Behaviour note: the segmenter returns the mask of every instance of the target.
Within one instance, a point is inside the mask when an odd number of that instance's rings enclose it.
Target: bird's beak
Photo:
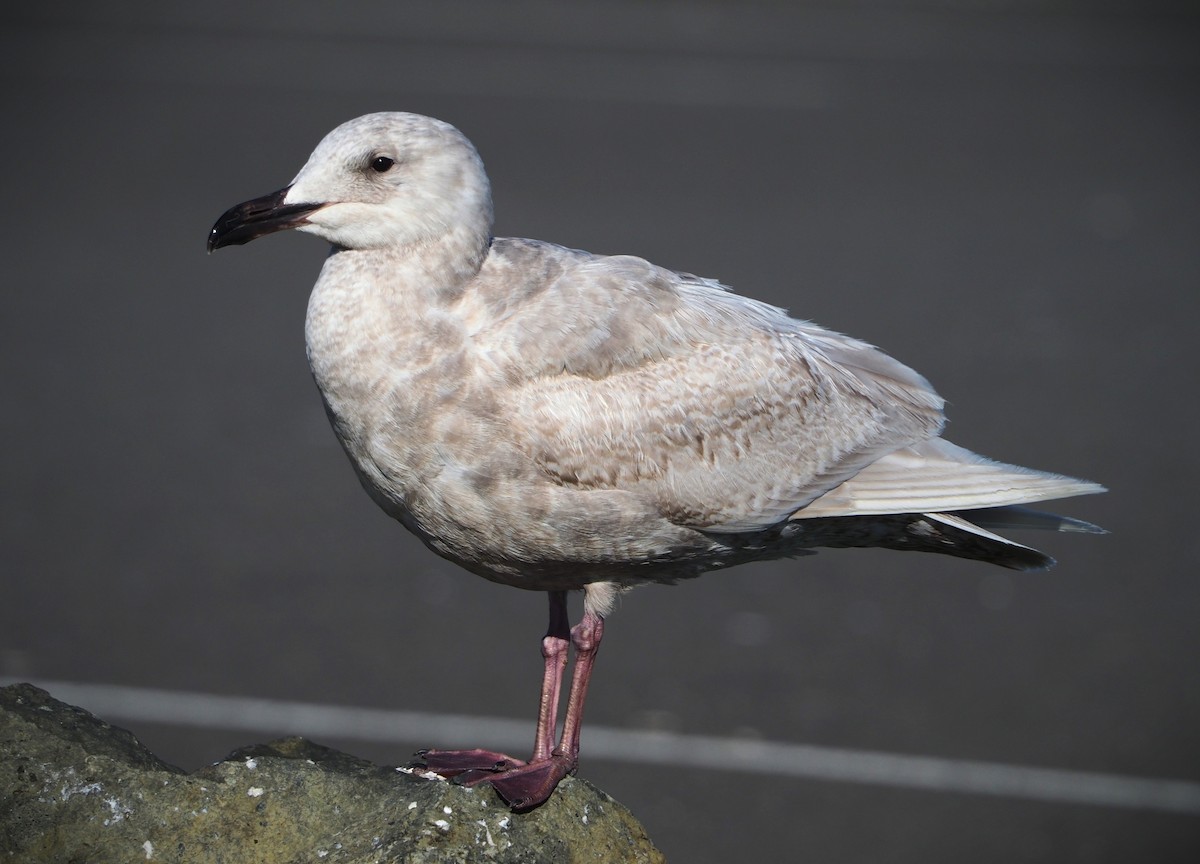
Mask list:
[[[207,243],[207,248],[210,253],[216,249],[226,246],[244,244],[263,235],[293,228],[305,223],[307,216],[324,205],[323,203],[307,203],[285,204],[284,200],[291,187],[289,186],[275,192],[234,206],[221,215],[212,228]]]

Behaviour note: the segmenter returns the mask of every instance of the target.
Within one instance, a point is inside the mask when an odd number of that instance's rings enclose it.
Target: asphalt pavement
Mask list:
[[[357,3],[25,4],[0,12],[5,134],[0,136],[5,272],[0,297],[0,473],[0,676],[525,720],[532,738],[545,598],[485,582],[438,559],[366,498],[331,433],[303,358],[305,299],[326,251],[316,239],[289,233],[206,257],[206,232],[225,207],[285,185],[326,130],[362,112],[407,109],[452,121],[478,145],[493,180],[498,232],[646,259],[705,276],[877,345],[928,376],[948,401],[950,440],[994,458],[1097,480],[1112,491],[1060,507],[1111,530],[1109,536],[1021,536],[1061,561],[1049,574],[1019,574],[941,557],[852,550],[747,567],[626,595],[609,622],[584,724],[582,774],[631,808],[672,861],[1158,862],[1198,860],[1198,814],[720,768],[588,759],[588,725],[1200,783],[1200,541],[1196,527],[1200,226],[1199,19],[1171,6],[1065,3]],[[272,733],[114,717],[165,759],[191,769]],[[488,746],[490,741],[369,742],[326,736],[321,741],[393,765],[419,746]]]

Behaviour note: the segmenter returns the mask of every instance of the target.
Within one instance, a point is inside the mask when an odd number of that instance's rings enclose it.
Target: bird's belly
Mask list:
[[[666,578],[688,577],[700,560],[721,550],[707,536],[669,521],[641,496],[618,490],[582,490],[553,483],[534,464],[495,434],[465,435],[463,429],[431,439],[426,431],[402,436],[393,425],[386,436],[372,435],[366,430],[349,428],[334,417],[334,425],[365,490],[385,512],[399,521],[439,555],[491,580],[535,590],[581,587],[595,581],[638,581],[663,578],[658,564],[671,555],[681,557],[684,571]],[[414,444],[418,441],[435,441],[431,446]]]
[[[401,376],[393,364],[387,378],[359,376],[365,364],[329,362],[309,355],[332,424],[363,486],[374,501],[440,555],[476,573],[503,583],[542,590],[613,580],[614,574],[625,573],[635,582],[637,572],[658,570],[657,563],[674,556],[684,559],[688,567],[711,552],[712,541],[699,532],[672,523],[648,497],[636,491],[572,486],[556,482],[511,436],[511,424],[492,398],[489,383],[452,374],[453,358]]]

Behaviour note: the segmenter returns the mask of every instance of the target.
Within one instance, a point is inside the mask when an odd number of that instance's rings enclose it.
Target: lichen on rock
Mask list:
[[[272,862],[405,862],[411,864],[442,862],[660,862],[664,859],[626,808],[585,781],[568,777],[547,804],[529,813],[511,813],[488,786],[470,788],[371,763],[296,737],[236,750],[222,761],[189,774],[158,759],[125,730],[110,725],[26,683],[0,688],[0,859],[21,862],[65,861]]]

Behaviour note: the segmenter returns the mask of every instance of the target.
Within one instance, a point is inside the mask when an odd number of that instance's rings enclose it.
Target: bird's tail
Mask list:
[[[1019,507],[998,507],[975,510],[860,516],[825,517],[791,521],[783,531],[793,544],[807,550],[813,547],[877,547],[903,551],[929,552],[982,561],[1015,570],[1032,571],[1046,570],[1056,563],[1051,556],[992,532],[989,528],[1032,528],[1089,533],[1106,533],[1103,529],[1084,521]]]
[[[792,515],[787,528],[801,546],[879,546],[892,549],[933,552],[984,561],[1018,570],[1043,570],[1055,564],[1050,556],[993,532],[1014,529],[1032,529],[1105,534],[1102,528],[1080,520],[1023,507],[1025,503],[1101,492],[1105,489],[1096,483],[989,460],[938,437],[891,452]]]

